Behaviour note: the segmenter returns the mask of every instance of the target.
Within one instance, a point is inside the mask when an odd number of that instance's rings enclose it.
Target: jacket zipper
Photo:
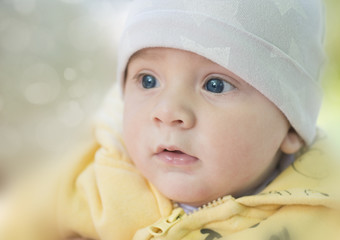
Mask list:
[[[168,232],[170,228],[176,224],[185,217],[191,216],[205,209],[215,207],[224,203],[232,198],[231,196],[224,196],[226,197],[219,198],[200,207],[196,210],[188,214],[186,214],[184,210],[182,208],[178,207],[174,209],[170,216],[163,218],[159,220],[154,224],[148,227],[148,231],[152,236],[157,237],[163,236]]]
[[[184,210],[181,208],[178,208],[174,209],[171,215],[165,218],[161,219],[154,224],[148,227],[148,229],[149,233],[155,237],[159,237],[164,235],[171,227],[181,220],[181,219],[185,214]]]

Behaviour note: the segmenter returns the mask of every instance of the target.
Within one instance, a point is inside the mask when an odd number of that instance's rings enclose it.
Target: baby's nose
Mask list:
[[[173,127],[179,127],[184,129],[188,129],[192,128],[195,124],[196,120],[195,114],[192,105],[183,98],[177,95],[178,96],[165,97],[161,99],[155,106],[152,114],[152,118],[153,122],[159,126],[161,125],[165,125]]]

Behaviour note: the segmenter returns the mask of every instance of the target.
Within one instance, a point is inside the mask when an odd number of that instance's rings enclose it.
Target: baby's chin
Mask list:
[[[199,207],[218,199],[228,195],[228,193],[218,194],[213,193],[210,189],[201,188],[198,186],[188,186],[187,188],[183,186],[180,188],[174,187],[169,185],[165,188],[161,188],[160,190],[162,194],[173,201],[173,202],[178,203],[184,204],[196,207]]]
[[[192,170],[194,171],[187,171],[175,170],[171,171],[168,169],[165,171],[153,171],[147,178],[158,191],[163,195],[174,202],[185,204],[198,207],[223,197],[231,195],[233,196],[237,193],[241,192],[245,189],[248,189],[249,185],[242,181],[234,181],[227,177],[223,178],[210,177],[200,174],[200,171]]]

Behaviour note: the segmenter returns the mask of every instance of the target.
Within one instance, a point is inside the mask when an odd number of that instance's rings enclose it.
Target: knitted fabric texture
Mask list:
[[[132,3],[132,8],[122,37],[118,55],[118,81],[123,89],[124,75],[130,57],[139,50],[152,47],[164,47],[180,49],[196,53],[224,67],[244,80],[258,90],[278,107],[285,115],[295,129],[307,144],[311,144],[315,138],[316,130],[316,124],[322,97],[319,79],[320,70],[324,61],[323,43],[324,27],[323,4],[318,0],[172,0],[137,0]]]

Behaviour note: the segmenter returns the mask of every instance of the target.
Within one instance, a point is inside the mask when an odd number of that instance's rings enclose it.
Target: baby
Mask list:
[[[54,181],[56,187],[47,187],[44,180],[44,191],[37,185],[11,203],[15,206],[0,226],[0,239],[19,240],[45,240],[78,237],[106,240],[119,239],[233,239],[285,240],[300,239],[338,239],[338,215],[333,215],[337,201],[332,188],[334,166],[316,132],[316,122],[321,102],[319,74],[324,58],[322,45],[323,35],[323,22],[322,3],[316,0],[138,0],[132,3],[132,7],[119,49],[118,80],[124,104],[122,136],[112,124],[110,115],[97,127],[97,143],[86,154],[57,171],[61,177]],[[35,194],[39,195],[39,201],[30,200]],[[45,191],[58,188],[58,191]]]
[[[252,86],[225,68],[197,54],[183,50],[167,48],[149,48],[138,52],[132,57],[128,66],[124,89],[124,140],[127,149],[137,168],[162,194],[176,202],[198,207],[226,195],[241,196],[250,194],[274,172],[282,153],[291,154],[296,152],[302,147],[302,141],[292,128],[283,113],[269,100]]]

